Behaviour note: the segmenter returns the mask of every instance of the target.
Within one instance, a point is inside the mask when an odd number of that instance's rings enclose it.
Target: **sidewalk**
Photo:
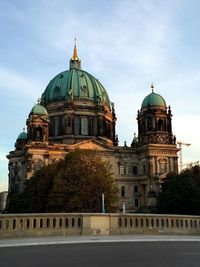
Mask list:
[[[116,242],[160,242],[173,241],[180,242],[191,241],[200,242],[200,236],[176,235],[120,235],[116,236],[58,236],[38,237],[16,238],[14,239],[10,238],[4,239],[0,239],[0,248],[5,247],[24,246],[47,245],[67,244],[90,243]]]

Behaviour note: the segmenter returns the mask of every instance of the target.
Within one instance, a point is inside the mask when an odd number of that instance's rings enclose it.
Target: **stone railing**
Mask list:
[[[74,213],[53,213],[49,214],[12,214],[8,215],[6,214],[0,215],[0,238],[11,237],[39,236],[56,235],[109,235],[132,234],[157,234],[161,233],[166,234],[200,234],[200,216],[161,215],[145,214],[100,214],[90,213],[92,214],[84,213],[80,214]]]
[[[139,214],[135,215],[129,214],[119,215],[118,220],[118,233],[121,234],[154,234],[158,233],[171,234],[200,234],[200,216],[173,215],[163,215]]]
[[[0,215],[0,237],[12,237],[33,236],[59,235],[82,235],[82,214],[55,214],[26,214],[4,215]]]

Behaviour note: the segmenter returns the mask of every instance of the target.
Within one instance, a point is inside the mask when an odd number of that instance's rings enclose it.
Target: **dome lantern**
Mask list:
[[[72,58],[70,60],[70,69],[75,69],[73,68],[80,69],[81,69],[81,60],[79,59],[76,45],[76,37],[74,40],[74,48]]]

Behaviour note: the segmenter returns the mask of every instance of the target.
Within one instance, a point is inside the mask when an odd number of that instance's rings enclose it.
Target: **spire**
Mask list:
[[[74,40],[74,48],[72,57],[70,61],[70,69],[76,68],[79,69],[81,68],[81,62],[78,56],[76,44],[76,37]]]
[[[151,85],[152,93],[154,93],[154,88],[153,81]]]
[[[72,60],[79,60],[77,52],[76,43],[76,38],[74,38],[74,49],[72,57]]]

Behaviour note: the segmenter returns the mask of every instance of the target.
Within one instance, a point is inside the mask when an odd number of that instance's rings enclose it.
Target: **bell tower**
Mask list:
[[[141,109],[138,113],[137,119],[138,121],[138,145],[141,146],[147,144],[175,144],[176,142],[175,138],[172,133],[172,128],[171,121],[172,117],[170,105],[168,108],[162,96],[154,92],[154,87],[155,86],[151,85],[152,93],[145,98],[142,103]]]
[[[176,146],[176,139],[172,132],[172,115],[170,105],[168,108],[165,101],[162,96],[154,92],[154,87],[155,86],[151,85],[152,92],[144,98],[142,103],[141,108],[138,112],[137,118],[138,122],[138,137],[137,142],[140,172],[141,176],[146,177],[147,184],[145,184],[148,202],[148,206],[156,206],[156,199],[162,185],[162,180],[166,177],[167,173],[173,172],[177,173],[178,171],[177,154],[178,150]]]

